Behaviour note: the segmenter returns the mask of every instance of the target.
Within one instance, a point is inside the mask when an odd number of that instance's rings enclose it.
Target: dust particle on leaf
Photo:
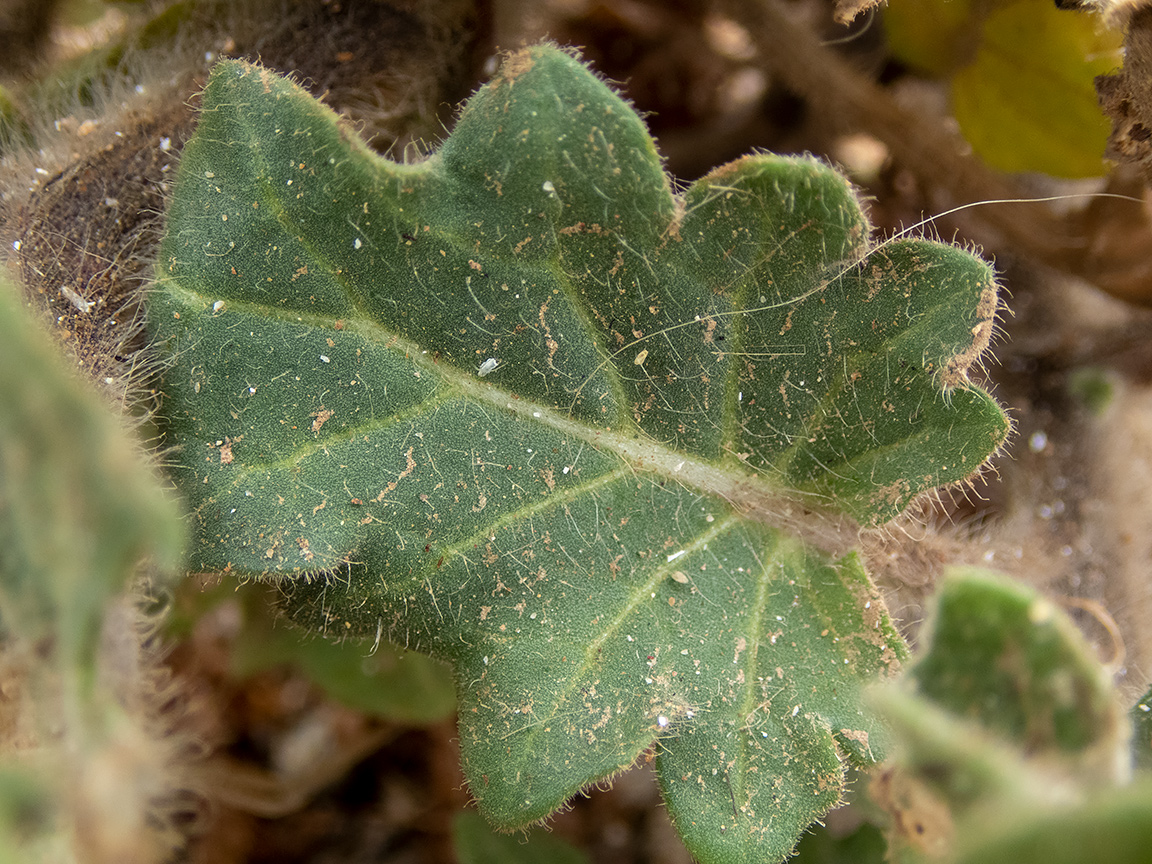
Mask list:
[[[322,407],[319,411],[311,413],[309,416],[314,418],[311,426],[311,430],[314,434],[319,432],[323,425],[334,415],[333,411],[326,409]]]

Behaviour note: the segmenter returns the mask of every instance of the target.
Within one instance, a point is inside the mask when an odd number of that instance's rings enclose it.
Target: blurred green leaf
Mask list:
[[[542,829],[537,829],[526,835],[521,832],[513,834],[503,834],[493,831],[479,814],[471,810],[458,813],[453,823],[453,838],[459,864],[588,864],[588,857],[562,839],[551,835]]]
[[[970,144],[989,165],[1005,172],[1040,172],[1063,178],[1095,177],[1104,174],[1103,152],[1111,125],[1099,109],[1093,79],[1120,64],[1121,34],[1104,29],[1097,17],[1059,10],[1048,0],[1021,0],[993,11],[983,23],[983,38],[971,64],[958,71],[952,79],[953,112]]]
[[[1140,814],[1145,801],[1114,794],[1113,787],[1127,776],[1128,727],[1110,682],[1083,636],[1061,610],[1036,592],[988,571],[967,567],[949,569],[923,637],[925,649],[899,684],[877,689],[871,696],[900,743],[889,767],[871,787],[872,798],[890,814],[890,841],[895,862],[919,862],[946,851],[958,851],[963,861],[1018,862],[1048,860],[1021,852],[1047,825],[1078,825],[1068,836],[1068,848],[1086,850],[1095,829],[1115,818],[1112,809],[1082,810],[1081,805],[1109,796],[1117,812]],[[1128,839],[1117,839],[1118,848],[1132,848]],[[1133,826],[1131,836],[1140,837],[1144,829]],[[1090,855],[1079,860],[1103,860]]]
[[[1074,369],[1068,376],[1068,392],[1087,412],[1098,418],[1103,416],[1110,406],[1114,404],[1117,396],[1117,386],[1113,371],[1106,368],[1091,366]]]
[[[0,84],[0,157],[18,148],[31,146],[33,138],[29,124],[21,108],[11,91],[6,87]]]
[[[125,424],[62,363],[51,338],[20,306],[14,289],[0,281],[0,617],[8,631],[27,645],[51,646],[62,673],[91,677],[106,601],[126,586],[145,557],[152,554],[163,567],[174,567],[182,551],[184,526],[174,499],[165,493]]]
[[[909,680],[915,683],[919,694],[959,717],[974,720],[1034,754],[1047,750],[1074,753],[1115,738],[1120,720],[1111,684],[1082,634],[1059,608],[1033,591],[1014,584],[993,573],[975,568],[952,567],[936,598],[936,610],[927,630],[928,651],[908,670]]]
[[[455,707],[455,686],[449,667],[425,655],[406,651],[383,640],[375,646],[358,641],[336,643],[273,619],[262,598],[247,590],[243,605],[244,623],[233,646],[232,672],[241,678],[281,664],[295,665],[331,697],[349,707],[404,724],[432,723],[449,718]]]
[[[173,571],[183,550],[184,524],[173,497],[167,494],[125,422],[57,355],[52,337],[20,306],[15,289],[0,281],[0,613],[7,650],[21,661],[20,699],[5,720],[36,739],[34,751],[25,740],[17,762],[9,739],[0,741],[0,777],[0,861],[77,861],[66,849],[73,842],[114,856],[98,860],[126,860],[120,853],[156,848],[150,791],[167,787],[156,749],[130,750],[145,738],[134,736],[124,703],[132,702],[142,684],[135,650],[120,653],[121,643],[134,644],[133,619],[119,602],[147,559],[157,575]],[[32,758],[43,761],[33,773],[25,769]],[[118,756],[131,751],[127,767]],[[52,847],[52,854],[39,854],[42,846]],[[115,810],[115,826],[105,818]]]
[[[969,58],[979,41],[979,27],[974,23],[977,6],[972,0],[892,0],[885,9],[883,18],[892,54],[917,71],[944,78]]]
[[[1152,770],[1152,686],[1132,708],[1129,715],[1133,730],[1133,748],[1134,760],[1138,768],[1146,770]]]
[[[838,836],[824,826],[815,827],[801,839],[793,857],[789,859],[789,864],[883,864],[886,860],[887,844],[881,828],[866,822],[850,833]]]
[[[0,864],[28,864],[28,862],[47,859],[47,849],[58,845],[59,827],[57,823],[57,802],[54,789],[44,782],[44,777],[23,766],[5,764],[0,767]],[[45,853],[44,859],[40,858],[37,852]]]
[[[957,864],[1100,864],[1138,864],[1152,860],[1152,785],[1146,779],[1128,788],[1094,792],[1076,806],[1059,808],[1019,820],[1003,821],[992,831],[973,831],[965,851],[955,859]]]

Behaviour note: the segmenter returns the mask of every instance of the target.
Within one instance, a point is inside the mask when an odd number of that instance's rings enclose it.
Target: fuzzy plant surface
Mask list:
[[[948,569],[921,637],[924,649],[899,682],[872,690],[869,699],[888,720],[900,745],[887,767],[872,785],[872,798],[890,814],[888,860],[902,864],[947,860],[957,862],[1128,862],[1146,859],[1152,836],[1152,779],[1144,771],[1129,785],[1132,757],[1131,728],[1110,677],[1075,624],[1053,602],[997,573],[967,566]]]
[[[171,791],[159,760],[129,707],[140,670],[125,658],[138,659],[132,636],[123,632],[136,619],[122,611],[126,594],[147,560],[151,585],[158,586],[176,570],[183,551],[184,525],[179,509],[162,485],[125,423],[56,354],[51,336],[24,307],[18,289],[0,277],[0,691],[0,864],[34,861],[145,861],[164,844],[153,798]],[[82,858],[71,848],[73,841],[88,853]]]
[[[101,400],[86,392],[79,379],[53,354],[51,339],[21,304],[17,289],[0,278],[0,638],[11,650],[36,651],[41,664],[34,671],[56,681],[45,690],[63,690],[61,697],[83,703],[101,697],[96,664],[108,603],[128,586],[142,560],[151,557],[157,571],[173,567],[182,555],[183,528],[177,505],[166,494],[123,424]]]
[[[224,61],[210,76],[198,130],[183,155],[148,312],[156,345],[166,359],[164,425],[175,477],[195,518],[189,567],[279,580],[288,616],[334,637],[388,638],[453,664],[464,772],[481,813],[498,828],[515,829],[545,818],[574,794],[646,758],[653,759],[670,816],[693,854],[703,862],[783,859],[807,826],[842,799],[845,761],[865,766],[883,754],[883,729],[861,708],[861,688],[896,669],[906,650],[851,545],[860,526],[881,526],[924,490],[969,478],[1006,437],[1009,424],[994,400],[966,380],[991,336],[998,297],[990,267],[961,249],[909,238],[875,245],[853,188],[836,172],[812,158],[748,155],[675,192],[641,118],[571,54],[548,45],[509,54],[493,81],[476,92],[436,155],[414,166],[380,159],[336,116],[289,81],[255,65]]]

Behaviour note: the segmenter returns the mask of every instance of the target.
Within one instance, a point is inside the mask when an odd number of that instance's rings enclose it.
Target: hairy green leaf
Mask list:
[[[859,688],[896,665],[904,649],[856,556],[843,554],[860,523],[883,524],[923,490],[970,477],[1008,434],[1004,414],[965,378],[990,339],[998,298],[988,266],[943,244],[903,239],[870,248],[867,223],[849,183],[815,159],[754,155],[720,168],[675,195],[643,122],[571,55],[544,45],[509,55],[496,79],[472,97],[442,149],[420,165],[400,165],[375,156],[324,107],[269,71],[234,61],[219,65],[205,90],[201,123],[183,158],[148,314],[159,349],[168,357],[166,427],[176,477],[196,516],[191,567],[279,577],[289,615],[319,631],[398,641],[454,664],[464,769],[482,814],[504,828],[543,819],[579,789],[626,768],[651,747],[672,818],[694,854],[707,861],[783,858],[805,826],[841,799],[844,756],[863,765],[880,753],[879,728],[860,710]]]

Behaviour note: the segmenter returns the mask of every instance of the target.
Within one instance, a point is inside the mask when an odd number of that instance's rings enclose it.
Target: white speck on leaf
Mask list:
[[[478,377],[484,377],[497,369],[500,364],[498,358],[487,358],[480,366],[478,372]]]

